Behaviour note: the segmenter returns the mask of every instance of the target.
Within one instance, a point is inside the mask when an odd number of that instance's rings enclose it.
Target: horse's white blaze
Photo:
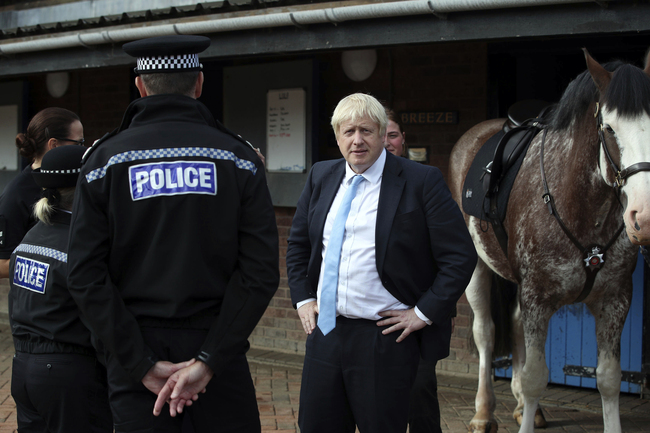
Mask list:
[[[616,139],[621,155],[619,168],[623,169],[640,162],[650,162],[650,118],[645,112],[641,117],[632,118],[618,117],[615,111],[610,112],[604,107],[603,112],[603,122],[611,126],[616,133]],[[645,245],[650,244],[650,193],[650,172],[640,172],[628,177],[622,190],[628,200],[624,215],[626,230],[631,242],[637,245]],[[601,173],[606,169],[603,163],[604,156],[601,149]]]

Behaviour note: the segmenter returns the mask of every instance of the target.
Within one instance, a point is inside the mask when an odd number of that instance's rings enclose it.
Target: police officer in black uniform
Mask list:
[[[195,99],[200,96],[204,77],[197,55],[209,46],[210,39],[199,36],[168,36],[132,42],[123,46],[126,53],[138,58],[136,84],[142,97],[129,105],[118,130],[96,143],[87,155],[78,184],[71,231],[69,281],[71,294],[105,347],[111,403],[116,432],[180,431],[181,416],[189,416],[196,432],[259,432],[261,428],[253,384],[245,356],[247,340],[266,308],[279,283],[278,238],[275,217],[262,163],[252,148],[213,119],[207,108]]]
[[[24,133],[19,133],[16,137],[16,145],[21,156],[30,162],[7,186],[0,198],[0,278],[9,278],[9,260],[12,252],[21,241],[25,235],[37,222],[32,213],[33,204],[41,197],[41,188],[37,185],[32,177],[33,170],[38,169],[46,152],[58,146],[84,143],[83,128],[78,116],[74,113],[63,108],[55,107],[50,107],[40,111],[33,117]]]
[[[112,426],[105,369],[98,361],[91,342],[91,335],[80,319],[78,310],[67,289],[67,258],[68,238],[74,189],[80,170],[82,157],[86,149],[80,146],[56,147],[44,156],[41,168],[31,174],[37,184],[44,189],[44,197],[36,204],[35,212],[40,220],[27,234],[11,256],[9,306],[10,321],[16,353],[13,362],[11,392],[16,404],[18,429],[21,433],[34,432],[64,433],[79,432],[112,433]]]

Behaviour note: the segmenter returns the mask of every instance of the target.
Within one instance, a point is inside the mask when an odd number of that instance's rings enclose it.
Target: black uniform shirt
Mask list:
[[[94,355],[90,340],[90,332],[81,322],[78,309],[67,289],[67,254],[69,230],[71,215],[60,210],[51,216],[52,226],[39,221],[27,234],[11,256],[10,267],[9,317],[16,350],[31,353],[80,353]]]
[[[9,259],[13,251],[18,245],[29,230],[37,222],[33,216],[32,211],[34,203],[39,199],[41,193],[41,189],[35,182],[32,176],[32,170],[30,164],[25,169],[8,184],[0,198],[0,259]]]
[[[216,123],[205,106],[192,98],[178,95],[155,95],[136,100],[129,107],[117,134],[95,145],[82,169],[77,187],[71,232],[69,266],[69,287],[82,312],[106,348],[135,380],[140,381],[156,360],[143,341],[140,326],[210,329],[199,357],[217,373],[227,359],[247,347],[247,339],[265,310],[279,283],[277,226],[263,167],[253,150]]]

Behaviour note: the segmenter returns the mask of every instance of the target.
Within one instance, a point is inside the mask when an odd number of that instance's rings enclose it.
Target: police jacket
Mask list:
[[[51,216],[52,225],[39,222],[28,232],[11,256],[10,267],[9,317],[16,351],[32,353],[80,353],[94,356],[96,352],[92,349],[89,331],[80,320],[79,311],[67,288],[66,276],[67,272],[67,254],[70,214],[63,211],[58,211]]]
[[[87,154],[77,186],[71,231],[69,265],[69,289],[94,333],[100,338],[109,357],[113,355],[134,380],[140,381],[157,360],[142,339],[141,326],[207,329],[209,334],[196,357],[211,367],[216,375],[231,356],[248,348],[247,339],[263,314],[279,283],[278,238],[275,216],[262,164],[252,148],[218,124],[203,104],[189,97],[178,95],[153,95],[135,100],[127,109],[122,124],[115,133],[95,144]]]
[[[27,232],[35,225],[36,221],[32,213],[32,208],[34,204],[40,197],[42,189],[36,184],[32,176],[32,169],[30,164],[25,169],[8,184],[0,198],[0,258],[5,260],[10,258],[11,254],[21,241]]]

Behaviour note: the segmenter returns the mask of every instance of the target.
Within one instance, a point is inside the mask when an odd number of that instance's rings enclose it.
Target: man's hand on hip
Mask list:
[[[377,326],[384,326],[393,325],[388,328],[383,330],[381,334],[386,335],[396,331],[403,330],[403,331],[396,341],[398,343],[402,341],[413,332],[424,328],[427,324],[417,316],[413,308],[405,310],[392,310],[380,312],[379,315],[386,318],[377,322]]]

